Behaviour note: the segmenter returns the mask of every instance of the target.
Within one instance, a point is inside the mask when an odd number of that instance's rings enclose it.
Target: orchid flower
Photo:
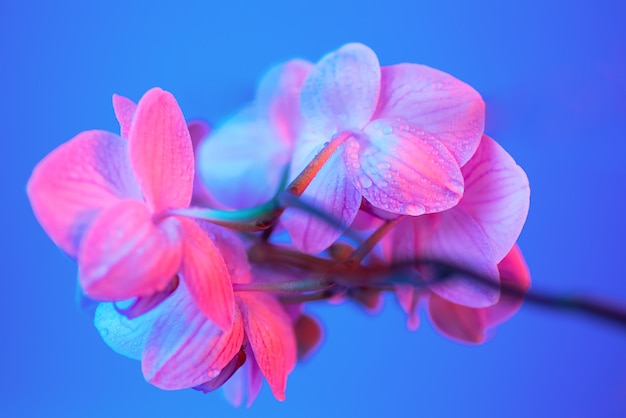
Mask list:
[[[132,102],[119,96],[114,97],[115,110],[121,125],[122,137],[105,131],[85,131],[59,147],[37,165],[28,183],[28,194],[35,214],[44,229],[57,245],[78,262],[79,282],[88,297],[105,301],[119,301],[139,297],[147,297],[164,289],[179,274],[200,310],[223,329],[230,329],[234,319],[234,301],[232,287],[224,260],[212,241],[194,220],[168,215],[168,209],[188,207],[191,199],[194,174],[194,162],[192,145],[182,112],[173,96],[157,87],[146,93],[135,108]]]
[[[283,180],[292,155],[294,142],[301,128],[302,121],[299,108],[299,95],[302,84],[312,66],[308,61],[292,60],[271,68],[260,82],[257,91],[255,101],[236,114],[215,130],[200,146],[198,152],[198,169],[205,186],[221,204],[238,209],[250,207],[267,202],[275,196]],[[231,187],[236,180],[238,187]]]
[[[426,289],[416,290],[403,289],[398,294],[401,305],[408,315],[408,329],[416,330],[419,325],[419,314],[418,309],[420,301],[426,301],[428,315],[431,322],[439,332],[454,340],[466,343],[478,344],[486,341],[487,331],[509,319],[520,307],[523,301],[523,295],[530,286],[530,275],[519,246],[515,245],[498,265],[499,275],[501,281],[508,291],[502,293],[497,303],[491,306],[482,308],[473,308],[451,302]]]
[[[181,283],[171,296],[150,312],[133,319],[121,315],[112,303],[100,303],[95,316],[95,324],[105,342],[116,352],[141,361],[143,374],[147,381],[160,388],[169,390],[193,388],[206,391],[213,390],[225,383],[243,365],[234,382],[228,385],[227,395],[233,403],[238,404],[247,391],[250,404],[260,389],[260,375],[265,376],[275,397],[284,401],[287,377],[295,365],[297,352],[293,321],[274,296],[266,293],[250,292],[236,292],[235,297],[235,311],[233,327],[227,331],[221,329],[198,309],[185,284]],[[253,280],[243,245],[235,235],[219,227],[204,223],[202,228],[224,255],[229,273],[235,283],[247,283]]]
[[[363,198],[373,206],[391,213],[414,216],[442,211],[455,206],[463,194],[463,179],[460,169],[474,153],[482,135],[484,122],[484,104],[478,93],[468,85],[443,72],[422,65],[401,64],[381,68],[374,52],[362,44],[349,44],[322,58],[313,68],[302,86],[300,104],[304,125],[296,143],[290,177],[296,177],[328,143],[335,141],[341,142],[339,148],[315,176],[302,196],[303,200],[341,221],[343,230],[326,223],[310,213],[288,209],[283,220],[296,247],[306,253],[316,253],[325,249],[353,222]]]
[[[430,290],[441,297],[456,304],[477,308],[493,305],[499,300],[499,281],[498,264],[512,248],[520,233],[528,212],[529,204],[529,187],[526,175],[505,150],[492,139],[485,135],[473,157],[462,169],[466,187],[464,196],[455,207],[439,213],[414,217],[405,217],[381,242],[388,258],[396,260],[431,259],[446,261],[465,268],[492,280],[492,283],[481,282],[462,274],[454,274],[444,280],[438,280],[438,271],[427,266],[419,269]]]

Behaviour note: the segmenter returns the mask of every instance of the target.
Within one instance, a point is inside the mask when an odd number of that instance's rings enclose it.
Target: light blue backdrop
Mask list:
[[[55,147],[85,129],[118,130],[109,99],[114,92],[137,100],[149,87],[159,86],[174,93],[187,117],[203,117],[216,122],[251,98],[257,78],[274,62],[297,56],[314,61],[347,42],[360,41],[374,48],[383,65],[404,62],[423,63],[448,72],[474,86],[487,101],[487,132],[499,141],[528,173],[532,189],[530,217],[520,239],[537,289],[607,296],[626,303],[625,283],[626,239],[626,38],[622,2],[601,0],[582,2],[561,0],[501,1],[240,1],[186,3],[145,1],[57,2],[12,1],[0,3],[0,63],[2,216],[0,220],[3,275],[0,298],[0,417],[168,417],[282,416],[559,417],[626,416],[626,330],[578,315],[527,305],[484,346],[471,347],[453,343],[436,334],[426,322],[416,334],[407,331],[398,306],[391,298],[381,316],[371,317],[352,306],[315,306],[326,328],[326,341],[319,352],[290,376],[286,403],[277,403],[266,386],[252,409],[232,409],[217,393],[203,395],[194,391],[164,392],[144,383],[139,364],[115,354],[103,344],[89,320],[74,307],[75,265],[58,251],[36,222],[26,198],[25,185],[33,166]]]

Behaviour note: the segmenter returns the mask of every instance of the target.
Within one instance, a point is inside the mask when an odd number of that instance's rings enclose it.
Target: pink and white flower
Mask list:
[[[28,194],[35,214],[44,229],[57,245],[78,262],[80,284],[87,296],[98,300],[117,301],[150,295],[165,289],[177,274],[181,277],[200,310],[223,329],[230,329],[234,319],[234,298],[228,271],[222,256],[212,241],[194,220],[167,215],[169,209],[187,207],[191,201],[194,173],[194,161],[192,145],[182,112],[173,96],[157,87],[146,93],[135,108],[132,102],[119,96],[114,97],[115,109],[125,138],[105,131],[84,131],[56,149],[37,165],[28,183]]]

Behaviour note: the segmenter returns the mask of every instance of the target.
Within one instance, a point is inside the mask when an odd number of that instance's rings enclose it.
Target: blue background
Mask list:
[[[0,149],[3,212],[0,218],[3,272],[0,302],[0,416],[77,417],[183,416],[188,417],[262,416],[422,416],[565,417],[626,416],[626,330],[579,315],[527,305],[484,346],[470,347],[441,338],[425,321],[416,333],[407,332],[401,311],[391,298],[380,315],[371,317],[353,306],[313,306],[325,325],[326,339],[320,351],[290,376],[286,403],[275,402],[266,386],[252,409],[232,409],[218,393],[203,395],[194,391],[164,392],[145,384],[138,363],[115,354],[100,339],[89,318],[74,307],[75,265],[58,251],[36,222],[26,198],[25,184],[35,164],[58,145],[85,129],[118,130],[109,98],[116,92],[136,100],[149,88],[157,85],[174,93],[187,117],[203,116],[215,123],[252,97],[257,78],[273,63],[296,56],[314,61],[345,43],[359,40],[375,49],[383,65],[405,62],[423,63],[448,72],[476,87],[487,103],[487,132],[499,141],[528,173],[532,188],[530,217],[520,238],[537,289],[605,297],[626,303],[624,264],[626,260],[626,143],[626,39],[621,1],[403,1],[232,1],[180,5],[126,1],[84,2],[3,1],[0,5],[0,50],[2,145]]]

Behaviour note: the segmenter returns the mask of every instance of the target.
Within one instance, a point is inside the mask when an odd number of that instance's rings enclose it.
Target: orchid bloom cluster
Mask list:
[[[28,194],[36,217],[52,240],[78,264],[78,281],[84,298],[98,302],[93,319],[104,341],[116,352],[140,361],[146,381],[165,390],[192,388],[206,392],[222,387],[232,404],[253,403],[265,379],[277,400],[284,400],[288,373],[320,344],[324,334],[318,321],[304,311],[307,302],[352,300],[374,313],[382,307],[383,294],[392,291],[407,314],[409,328],[417,329],[420,306],[424,306],[434,326],[446,336],[467,343],[483,343],[490,329],[516,312],[531,281],[517,242],[529,208],[529,187],[526,175],[504,149],[484,133],[485,104],[478,93],[468,85],[443,72],[419,64],[380,65],[374,52],[362,44],[348,44],[313,63],[295,59],[273,67],[261,80],[254,101],[212,130],[204,121],[186,121],[173,95],[158,88],[150,89],[137,103],[115,94],[112,105],[122,130],[119,134],[96,130],[82,132],[52,152],[37,165],[28,183]]]

